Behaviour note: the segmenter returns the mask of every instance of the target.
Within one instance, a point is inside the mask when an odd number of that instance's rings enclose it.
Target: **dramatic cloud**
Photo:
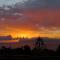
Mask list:
[[[25,7],[28,8],[33,8],[31,9],[38,8],[46,8],[47,7],[47,3],[46,0],[29,0],[25,3]]]
[[[56,7],[60,8],[60,0],[47,0],[48,6],[49,7],[55,7],[58,8]]]
[[[11,6],[19,2],[22,3],[28,0],[0,0],[0,6],[7,5],[11,5]]]
[[[34,8],[38,9],[36,8],[41,8],[39,9],[44,8],[53,8],[51,7],[56,8],[60,8],[60,0],[28,0],[25,5],[25,7],[34,9]]]
[[[33,34],[40,34],[41,32],[41,36],[49,36],[45,34],[49,34],[50,37],[52,32],[54,33],[52,34],[56,37],[55,35],[59,36],[60,33],[59,30],[60,32],[60,11],[59,7],[60,9],[59,5],[60,6],[59,2],[60,2],[59,0],[14,0],[16,1],[12,0],[10,0],[8,1],[6,0],[4,1],[11,2],[11,5],[8,6],[8,3],[6,7],[4,4],[4,6],[0,7],[0,29],[1,27],[0,31],[0,35],[6,35],[11,34],[11,36],[13,32],[13,35],[17,35],[21,34],[22,35],[22,33],[26,33],[24,34],[23,35],[27,36],[26,35],[27,33],[30,37],[32,35],[37,36]],[[59,34],[56,34],[57,30],[59,33]],[[31,35],[28,34],[29,32],[30,34]],[[13,6],[12,4],[13,2]],[[2,4],[3,5],[3,2]]]

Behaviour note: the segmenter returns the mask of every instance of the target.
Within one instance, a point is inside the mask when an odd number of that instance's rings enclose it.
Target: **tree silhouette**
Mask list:
[[[27,45],[25,45],[24,48],[24,54],[31,54],[31,50],[29,46]]]
[[[60,45],[59,45],[56,51],[56,55],[59,56],[60,56]]]
[[[42,38],[38,37],[36,40],[35,45],[36,48],[42,48],[44,45],[44,43]]]

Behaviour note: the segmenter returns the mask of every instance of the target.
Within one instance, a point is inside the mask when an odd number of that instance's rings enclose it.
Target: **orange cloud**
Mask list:
[[[16,36],[21,37],[35,37],[33,36],[37,37],[35,36],[48,37],[56,37],[56,38],[60,37],[60,33],[59,31],[59,34],[55,32],[57,31],[55,30],[60,31],[59,27],[60,27],[60,11],[58,10],[49,10],[45,9],[47,10],[32,10],[24,11],[23,14],[22,18],[18,16],[13,17],[15,16],[9,16],[5,17],[5,20],[0,22],[0,29],[1,27],[0,31],[0,35],[9,35],[10,34],[14,37],[18,37]],[[53,31],[53,35],[51,32],[49,31]],[[51,29],[54,28],[55,27],[55,29]]]

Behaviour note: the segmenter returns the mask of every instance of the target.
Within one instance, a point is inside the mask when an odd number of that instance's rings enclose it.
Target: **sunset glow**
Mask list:
[[[18,37],[24,38],[23,37],[27,38],[38,37],[38,36],[43,37],[56,38],[60,38],[60,7],[59,9],[60,4],[59,3],[60,1],[55,0],[52,4],[51,1],[52,3],[52,0],[44,1],[46,0],[41,1],[43,0],[8,0],[10,1],[5,0],[1,0],[1,2],[0,7],[1,5],[0,9],[1,7],[0,12],[0,36],[2,36],[11,35],[13,38]],[[5,3],[8,2],[9,2],[9,4]],[[3,6],[4,5],[6,6]]]
[[[60,56],[60,0],[0,0],[0,55],[3,59],[3,56],[5,59],[5,57],[9,59],[8,56],[15,58],[19,58],[18,57],[20,58],[26,56],[30,56],[30,58],[34,58],[39,56],[39,57],[43,56],[42,57],[54,56],[58,56],[56,57]],[[16,57],[13,57],[14,56]]]
[[[60,30],[57,30],[58,28],[57,29],[53,28],[48,29],[46,28],[40,28],[40,30],[36,31],[27,31],[29,30],[22,31],[24,30],[20,31],[22,30],[18,31],[20,30],[14,31],[16,30],[12,31],[14,30],[10,31],[9,31],[6,33],[1,34],[1,36],[5,36],[10,35],[14,38],[18,37],[23,38],[23,37],[26,38],[39,37],[37,36],[43,37],[56,38],[60,38]]]

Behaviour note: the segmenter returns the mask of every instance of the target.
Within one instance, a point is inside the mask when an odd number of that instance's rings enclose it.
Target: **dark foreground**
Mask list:
[[[35,47],[36,48],[31,49],[30,46],[26,45],[19,48],[14,49],[10,48],[7,48],[3,46],[0,50],[0,59],[3,58],[4,59],[8,58],[9,59],[13,58],[18,59],[25,59],[23,60],[27,59],[31,60],[32,58],[35,59],[41,58],[39,59],[43,58],[45,60],[44,58],[48,58],[55,57],[53,58],[60,57],[60,44],[58,47],[56,50],[57,51],[47,49],[47,48],[43,46],[45,46],[43,41],[40,37],[36,40]]]
[[[47,58],[51,58],[52,57],[57,58],[55,57],[60,57],[60,46],[57,46],[59,47],[55,50],[57,51],[50,50],[46,48],[43,49],[39,48],[35,48],[31,49],[28,45],[26,45],[23,47],[14,49],[2,47],[2,49],[0,49],[0,59],[7,59],[5,58],[10,59],[8,58],[12,59],[10,58],[21,59],[25,59],[23,60],[28,59],[36,59],[41,58],[39,59],[43,58],[41,59]]]
[[[59,60],[60,58],[60,56],[35,56],[23,55],[24,56],[20,55],[14,56],[15,55],[11,56],[0,56],[0,59],[15,59],[19,60],[17,59],[22,60],[32,60],[30,59],[36,60],[34,59],[39,60],[37,59],[41,60],[45,59],[44,60],[46,59],[51,60],[52,59]]]

